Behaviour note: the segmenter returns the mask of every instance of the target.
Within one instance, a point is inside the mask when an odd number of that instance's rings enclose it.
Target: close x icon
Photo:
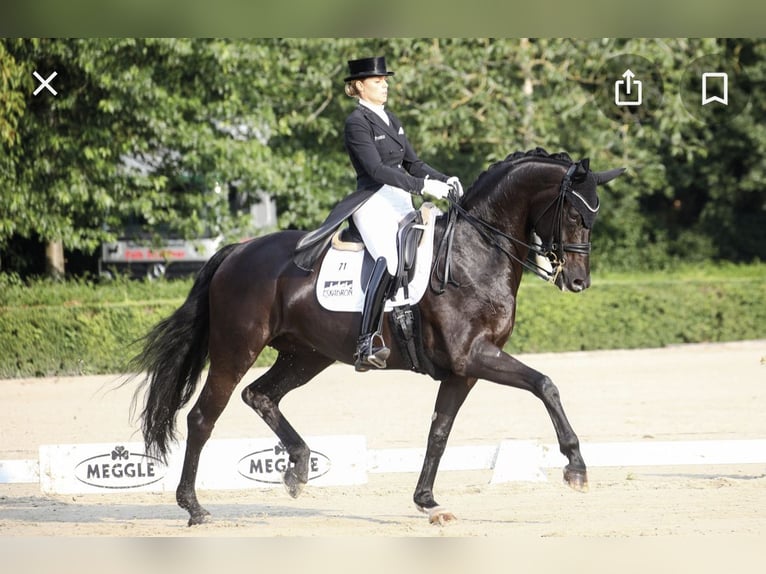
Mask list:
[[[39,84],[32,94],[37,97],[43,90],[47,90],[49,92],[54,96],[58,95],[57,90],[50,84],[53,80],[59,74],[54,70],[47,78],[43,78],[37,71],[33,71],[33,76],[38,80]]]

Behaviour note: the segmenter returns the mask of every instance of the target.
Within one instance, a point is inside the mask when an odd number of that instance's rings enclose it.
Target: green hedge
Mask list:
[[[0,275],[0,378],[16,377],[113,373],[122,371],[127,362],[140,348],[134,343],[155,324],[181,304],[191,285],[191,280],[150,282],[132,281],[123,278],[105,283],[78,281],[61,282],[42,280],[26,284],[14,276]]]
[[[594,277],[593,287],[581,294],[564,293],[532,277],[526,278],[519,291],[516,329],[507,347],[510,352],[545,352],[625,348],[657,347],[680,343],[728,341],[766,338],[766,264],[745,267],[707,268],[680,273],[608,277]],[[191,285],[191,280],[152,283],[123,281],[106,284],[40,282],[29,285],[0,276],[0,378],[122,372],[127,361],[139,348],[133,343],[161,318],[171,313],[183,300]],[[275,357],[270,350],[259,358],[258,365],[268,365]]]
[[[672,280],[645,282],[595,282],[589,290],[579,294],[560,293],[544,284],[534,285],[523,283],[519,291],[515,331],[507,346],[509,352],[539,352],[660,347],[673,344],[728,341],[766,338],[766,282],[764,278],[742,279],[719,279]]]
[[[174,305],[150,303],[145,305],[125,304],[81,304],[65,306],[41,306],[10,308],[0,312],[0,377],[40,376],[107,373],[117,372],[139,348],[131,343],[149,330],[151,326],[173,310]]]

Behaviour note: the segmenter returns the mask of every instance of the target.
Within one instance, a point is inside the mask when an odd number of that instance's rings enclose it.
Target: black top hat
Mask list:
[[[348,61],[349,71],[350,75],[345,78],[343,82],[370,77],[381,76],[391,76],[395,73],[386,70],[386,66],[385,57],[376,57],[366,58]]]

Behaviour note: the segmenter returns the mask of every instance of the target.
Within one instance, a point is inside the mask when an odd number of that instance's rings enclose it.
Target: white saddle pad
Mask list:
[[[331,245],[322,263],[316,285],[316,295],[321,306],[331,311],[362,312],[366,285],[361,284],[362,267],[366,254],[365,250],[352,251],[338,249]],[[442,214],[441,210],[432,204],[428,203],[422,207],[425,228],[418,247],[415,271],[412,280],[408,285],[409,297],[404,297],[404,289],[400,288],[394,299],[386,301],[385,309],[390,310],[396,306],[418,303],[428,286],[433,252],[433,242],[436,216]]]

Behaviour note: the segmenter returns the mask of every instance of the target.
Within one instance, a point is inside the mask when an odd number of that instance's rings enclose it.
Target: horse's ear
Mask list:
[[[607,183],[622,174],[627,168],[617,168],[611,170],[598,172],[594,172],[597,184],[600,185]]]

